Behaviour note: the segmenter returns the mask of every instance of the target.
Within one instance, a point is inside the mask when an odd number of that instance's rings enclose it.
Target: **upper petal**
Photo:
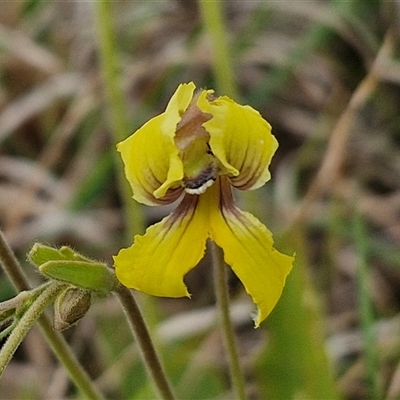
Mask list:
[[[210,146],[214,154],[231,175],[231,181],[234,186],[240,189],[255,189],[261,186],[271,178],[268,168],[272,157],[278,146],[276,139],[271,133],[271,127],[267,121],[261,117],[258,111],[249,106],[243,106],[236,103],[225,95],[207,103],[199,99],[198,105],[203,111],[211,114],[213,118],[203,124],[210,135]]]
[[[174,138],[177,124],[180,122],[182,115],[185,111],[189,105],[193,97],[193,95],[195,88],[195,83],[191,82],[189,83],[180,84],[175,92],[172,96],[166,108],[165,113],[168,116],[164,120],[162,124],[162,130],[165,135],[170,136],[172,140]]]
[[[234,206],[228,182],[221,178],[221,209],[210,211],[210,220],[211,238],[217,245],[223,249],[225,261],[233,270],[244,286],[248,294],[252,297],[253,301],[258,307],[258,314],[254,323],[259,326],[260,322],[265,319],[274,307],[282,293],[286,278],[292,267],[293,257],[282,254],[273,248],[272,234],[262,223],[249,213],[243,212]],[[212,195],[210,188],[206,193]]]
[[[162,114],[150,120],[132,135],[116,146],[121,155],[125,168],[125,175],[132,188],[134,198],[139,202],[149,205],[156,205],[173,201],[180,195],[181,191],[178,184],[183,174],[183,169],[179,165],[179,161],[173,141],[163,135],[160,128],[164,115]],[[154,194],[167,180],[171,188],[173,181],[176,185],[176,191],[171,190],[168,196],[161,197]]]
[[[133,191],[133,197],[139,202],[150,205],[155,205],[175,201],[182,191],[181,184],[183,177],[183,166],[174,139],[177,125],[181,119],[182,114],[190,103],[195,87],[193,83],[180,85],[172,97],[164,113],[151,119],[127,139],[117,145],[117,149],[121,154],[125,167],[125,173]]]
[[[136,235],[134,245],[126,249],[122,249],[114,259],[117,277],[125,286],[139,290],[152,295],[171,297],[180,297],[189,295],[183,280],[184,275],[196,265],[204,255],[207,232],[207,215],[200,213],[196,209],[198,196],[186,195],[181,203],[173,213],[158,223],[148,228],[144,236]]]

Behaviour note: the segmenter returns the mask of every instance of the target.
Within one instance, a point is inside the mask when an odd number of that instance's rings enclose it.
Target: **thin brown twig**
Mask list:
[[[297,224],[304,220],[310,207],[317,198],[330,192],[340,177],[340,173],[347,154],[346,149],[354,119],[357,113],[362,106],[368,99],[377,87],[381,79],[380,72],[382,66],[386,64],[392,52],[394,44],[394,38],[390,29],[386,34],[382,45],[370,69],[367,74],[357,87],[331,133],[324,159],[313,181],[307,191],[301,204],[294,217],[292,224]]]

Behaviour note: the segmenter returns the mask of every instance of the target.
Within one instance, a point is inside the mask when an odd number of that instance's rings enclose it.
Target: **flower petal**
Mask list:
[[[122,249],[114,259],[117,277],[125,286],[139,290],[149,294],[158,296],[175,297],[190,296],[183,281],[184,275],[198,264],[204,254],[207,235],[207,215],[198,212],[196,208],[199,197],[194,195],[186,195],[181,203],[173,213],[158,223],[148,228],[144,236],[136,235],[134,245],[126,249]]]
[[[166,108],[165,114],[169,115],[164,121],[162,125],[162,129],[164,134],[174,138],[177,124],[180,122],[182,115],[189,105],[193,97],[193,95],[195,88],[195,83],[192,82],[188,83],[180,84],[171,98]]]
[[[186,84],[180,84],[168,103],[161,126],[161,130],[165,141],[168,141],[168,150],[170,153],[170,163],[167,178],[159,188],[154,192],[155,198],[163,198],[169,189],[181,183],[184,176],[184,169],[182,161],[179,154],[179,150],[174,140],[178,124],[181,120],[183,114],[191,102],[195,88],[194,82],[191,82]],[[150,141],[148,141],[151,147],[154,144]]]
[[[236,103],[225,95],[212,101],[207,104],[199,98],[198,106],[205,112],[209,113],[214,117],[203,124],[210,135],[210,146],[214,154],[230,173],[232,185],[240,189],[255,189],[261,186],[271,178],[268,168],[272,157],[278,146],[276,139],[271,133],[271,127],[267,121],[262,118],[258,111],[249,106],[243,106]]]
[[[165,199],[155,197],[154,193],[167,179],[170,169],[171,162],[175,164],[175,148],[172,142],[168,138],[164,138],[159,127],[164,115],[159,115],[149,121],[132,135],[116,146],[120,153],[125,167],[125,175],[132,188],[134,199],[141,203],[149,205],[157,205],[170,202],[179,197],[181,191],[177,190]],[[179,168],[175,168],[176,174],[175,180],[180,181]]]
[[[255,320],[256,327],[265,319],[274,307],[282,293],[286,278],[292,267],[293,257],[282,254],[273,248],[272,234],[262,223],[249,213],[243,212],[234,206],[229,184],[226,179],[221,179],[221,210],[210,210],[211,239],[223,249],[225,261],[233,270],[244,286],[248,294],[252,297],[253,301],[258,307],[258,314]],[[205,192],[210,196],[217,195],[212,187]]]
[[[183,166],[174,139],[176,128],[184,111],[190,103],[195,88],[194,83],[179,85],[168,104],[165,112],[151,119],[127,139],[117,145],[117,149],[121,154],[125,167],[125,173],[133,191],[133,196],[137,201],[149,205],[157,205],[171,202],[177,199],[182,192],[181,183],[183,176]]]

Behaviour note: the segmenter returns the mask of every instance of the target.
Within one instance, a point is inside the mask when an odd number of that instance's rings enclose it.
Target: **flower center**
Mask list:
[[[181,121],[179,122],[175,136],[175,143],[180,152],[180,157],[183,163],[184,175],[183,182],[184,190],[190,194],[202,194],[209,187],[213,184],[217,177],[218,167],[218,162],[211,150],[209,145],[210,135],[202,125],[205,122],[211,119],[212,115],[202,112],[196,105],[199,94],[194,96],[186,111],[183,113]]]

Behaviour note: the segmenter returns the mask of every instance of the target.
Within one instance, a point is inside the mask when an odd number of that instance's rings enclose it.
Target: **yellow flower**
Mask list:
[[[260,188],[270,177],[268,166],[278,145],[269,125],[251,106],[242,106],[225,96],[214,98],[212,90],[203,90],[195,93],[195,84],[189,83],[180,85],[171,99],[164,113],[153,118],[124,141],[117,145],[125,166],[125,173],[133,191],[133,196],[137,201],[149,205],[169,204],[184,194],[178,208],[160,222],[149,227],[144,236],[135,236],[133,246],[120,251],[114,258],[117,278],[126,286],[152,295],[170,297],[190,296],[182,278],[203,258],[207,238],[212,239],[224,252],[225,261],[233,270],[258,307],[258,314],[255,320],[256,326],[269,314],[280,297],[286,278],[292,267],[293,257],[283,255],[273,248],[272,235],[262,223],[249,213],[239,210],[234,204],[231,186],[245,190]]]

